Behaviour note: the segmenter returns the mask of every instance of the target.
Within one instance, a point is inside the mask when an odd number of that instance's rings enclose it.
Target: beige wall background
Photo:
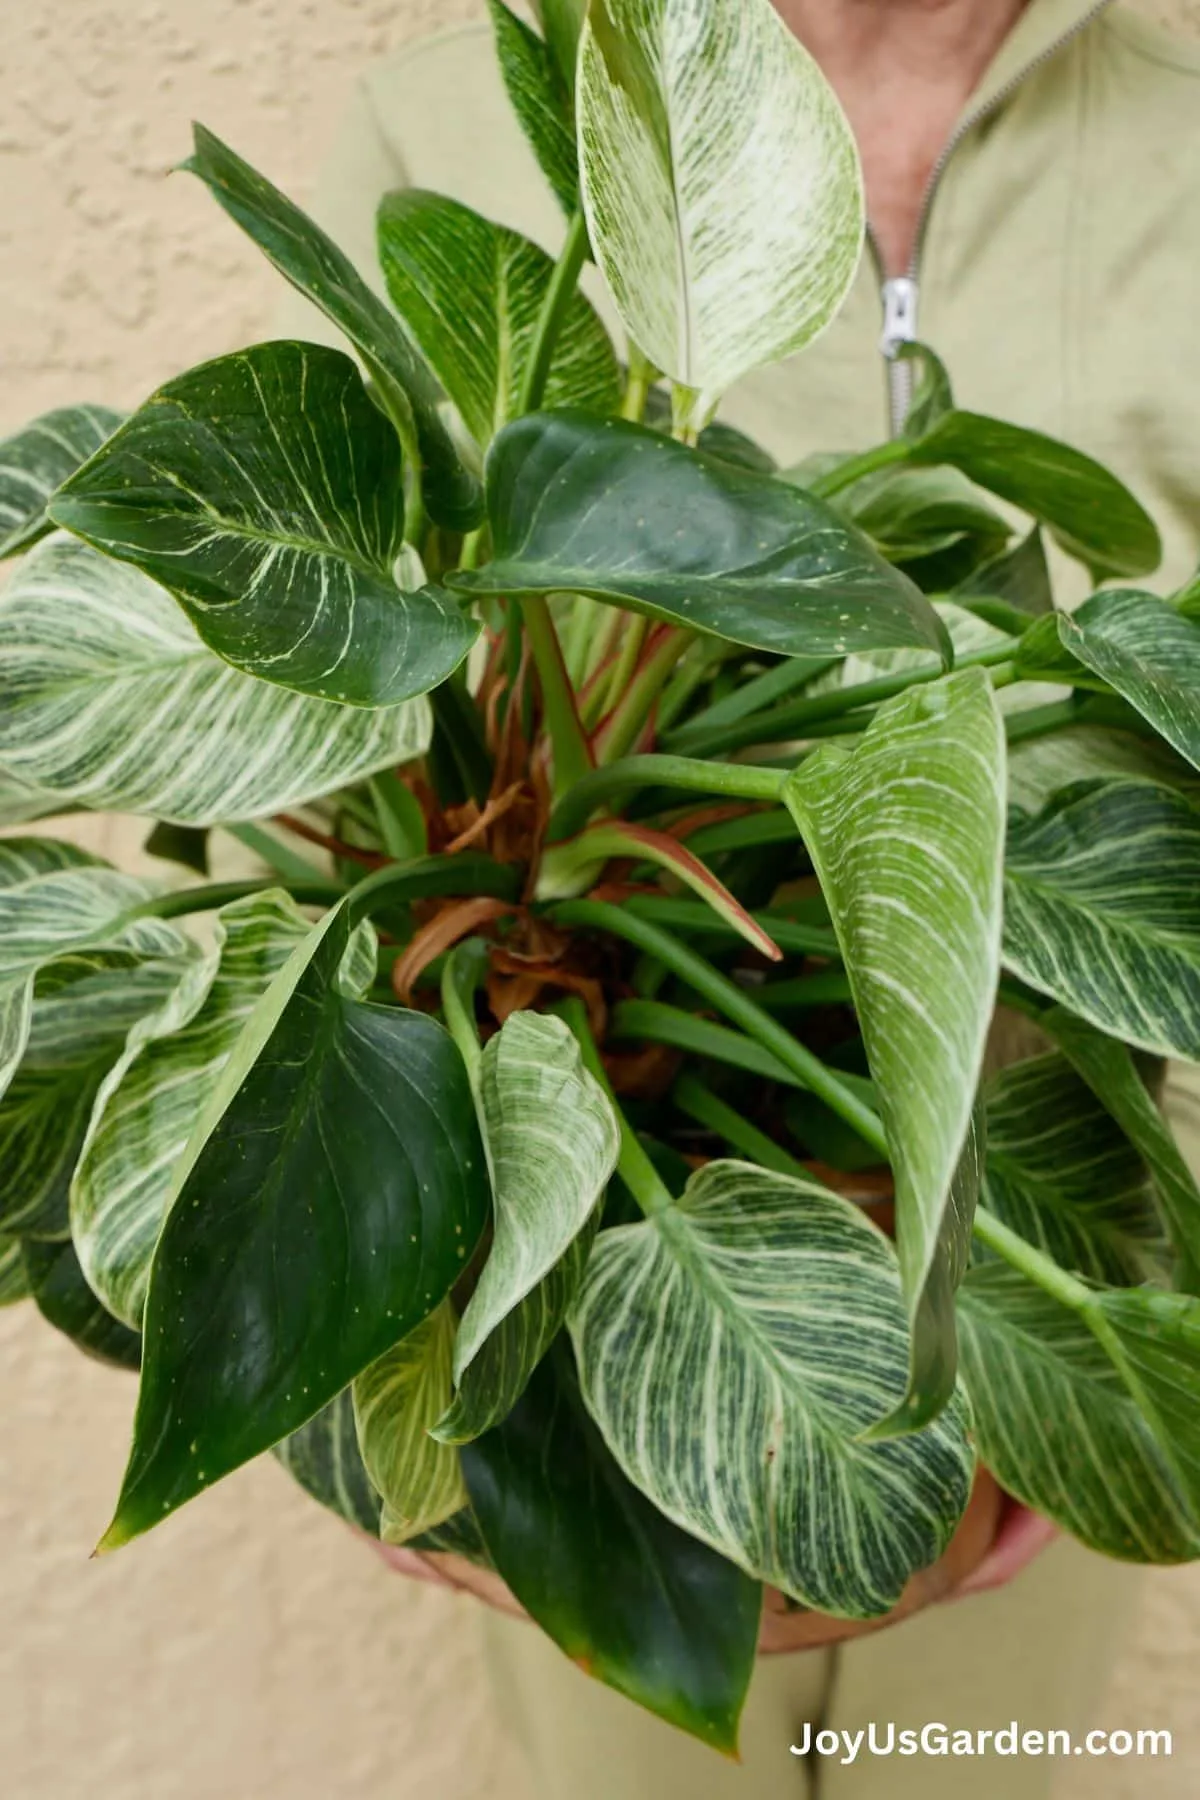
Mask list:
[[[131,1381],[87,1362],[23,1308],[0,1314],[0,1795],[19,1800],[415,1800],[435,1788],[451,1800],[496,1800],[521,1792],[520,1774],[487,1694],[473,1604],[399,1581],[266,1461],[241,1472],[130,1550],[98,1564],[86,1560],[117,1490],[133,1407]],[[188,119],[199,116],[302,201],[359,69],[407,39],[483,13],[482,0],[123,0],[4,0],[0,10],[0,435],[47,407],[83,398],[131,406],[174,371],[263,332],[281,287],[194,181],[165,174],[188,150]],[[1095,1761],[1069,1771],[1061,1800],[1192,1800],[1200,1770],[1200,1569],[1148,1576],[1141,1613],[1098,1723],[1172,1728],[1179,1751],[1171,1763]],[[1139,11],[1200,37],[1200,0],[1141,0]],[[137,837],[115,822],[90,821],[91,844],[128,862]]]

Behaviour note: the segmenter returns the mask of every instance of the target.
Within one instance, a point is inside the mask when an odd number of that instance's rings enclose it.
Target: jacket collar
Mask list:
[[[990,64],[966,108],[968,118],[988,108],[1010,87],[1018,84],[1034,65],[1048,57],[1108,9],[1114,0],[1029,0],[1027,7]]]

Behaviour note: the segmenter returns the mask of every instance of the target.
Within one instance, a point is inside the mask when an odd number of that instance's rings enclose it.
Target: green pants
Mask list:
[[[897,1627],[832,1651],[760,1658],[743,1719],[741,1763],[734,1764],[646,1714],[581,1673],[539,1632],[520,1621],[488,1614],[488,1654],[502,1716],[519,1736],[529,1768],[520,1800],[851,1800],[951,1800],[1043,1800],[1067,1765],[1062,1756],[870,1756],[864,1746],[850,1765],[829,1757],[796,1758],[790,1748],[815,1721],[853,1734],[874,1722],[877,1742],[886,1742],[886,1727],[911,1728],[938,1721],[952,1731],[1018,1725],[1019,1731],[1066,1729],[1076,1741],[1093,1725],[1121,1727],[1139,1722],[1104,1717],[1102,1700],[1109,1669],[1125,1637],[1138,1587],[1138,1570],[1099,1559],[1068,1541],[1056,1542],[1008,1588],[933,1609]]]

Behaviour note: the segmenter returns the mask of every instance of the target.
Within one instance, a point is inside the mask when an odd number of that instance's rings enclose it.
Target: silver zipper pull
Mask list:
[[[880,348],[885,357],[891,358],[899,344],[914,340],[917,335],[919,288],[917,280],[907,276],[888,279],[881,285],[884,314]]]
[[[917,336],[919,284],[911,275],[886,279],[882,284],[883,320],[880,348],[887,364],[888,390],[891,429],[895,436],[901,432],[911,399],[912,387],[912,367],[908,362],[895,360],[895,352],[901,344],[913,341]]]

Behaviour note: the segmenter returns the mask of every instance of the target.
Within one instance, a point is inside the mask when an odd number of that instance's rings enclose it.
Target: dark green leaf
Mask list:
[[[103,407],[83,405],[54,410],[42,416],[0,444],[0,559],[25,549],[52,527],[45,508],[52,493],[91,455],[120,424],[122,415]]]
[[[347,1388],[298,1430],[274,1446],[272,1454],[310,1496],[348,1522],[377,1537],[379,1528],[381,1502],[366,1472],[358,1445],[351,1393]]]
[[[195,125],[193,157],[183,166],[200,177],[229,215],[256,242],[276,268],[341,330],[360,356],[385,401],[386,409],[408,438],[414,433],[425,468],[424,489],[430,514],[437,523],[454,530],[467,530],[479,521],[482,500],[477,479],[461,459],[440,416],[436,386],[392,313],[367,285],[348,258],[326,234],[279,191],[203,126]]]
[[[569,88],[574,87],[579,40],[587,10],[588,0],[533,0],[534,9],[540,23],[543,35],[550,49],[562,78]]]
[[[1010,818],[1005,876],[1004,962],[1015,974],[1105,1032],[1152,1051],[1200,1062],[1200,815],[1178,794],[1144,781],[1082,783],[1057,794],[1035,818],[1017,812]]]
[[[1040,433],[969,412],[955,410],[942,415],[909,450],[910,461],[923,464],[951,463],[978,485],[1010,502],[1044,524],[1065,550],[1088,567],[1095,577],[1144,575],[1159,565],[1162,544],[1153,521],[1125,486],[1093,459]]]
[[[483,447],[519,410],[520,389],[555,264],[538,245],[452,199],[408,188],[384,197],[378,212],[378,251],[392,300],[409,331],[478,443]],[[604,415],[617,410],[620,389],[616,359],[606,331],[587,299],[576,291],[565,308],[547,381],[545,402],[548,409],[575,406]]]
[[[569,77],[555,53],[556,46],[538,37],[499,0],[489,0],[500,68],[510,102],[543,173],[568,217],[578,208],[578,169],[571,90],[575,68],[572,60]]]
[[[736,467],[622,420],[601,421],[571,412],[529,416],[509,426],[494,443],[486,478],[495,559],[488,567],[451,578],[465,592],[502,594],[580,592],[757,648],[789,654],[839,654],[858,649],[917,646],[948,656],[948,638],[934,611],[909,581],[820,500],[781,481]]]
[[[0,1307],[6,1307],[28,1298],[31,1293],[23,1255],[21,1239],[13,1237],[0,1236]]]
[[[1040,527],[1036,526],[1015,547],[974,570],[955,590],[952,597],[958,604],[1009,630],[1023,622],[1020,615],[1038,615],[1051,611],[1054,604],[1050,574]],[[989,615],[988,604],[1006,609],[998,618]]]
[[[187,868],[202,876],[209,874],[208,847],[208,829],[161,822],[154,826],[145,841],[143,848],[146,854]]]
[[[38,1308],[47,1321],[88,1354],[101,1361],[130,1369],[138,1369],[141,1358],[141,1339],[137,1334],[107,1313],[88,1286],[70,1241],[46,1243],[27,1238],[22,1244],[28,1285]]]
[[[881,471],[849,487],[835,502],[836,508],[867,534],[890,561],[906,564],[968,542],[973,558],[991,557],[1007,542],[1012,532],[1007,522],[957,469],[947,468],[917,468],[901,466]]]
[[[425,1015],[365,1004],[345,996],[337,980],[350,935],[344,906],[332,912],[282,969],[250,1018],[183,1157],[152,1269],[145,1319],[146,1358],[129,1467],[105,1549],[126,1542],[228,1472],[299,1428],[439,1304],[461,1272],[482,1231],[489,1204],[487,1169],[465,1068],[447,1032]]]
[[[431,589],[401,594],[390,573],[404,534],[400,455],[395,435],[369,399],[351,360],[335,349],[276,341],[217,359],[179,377],[158,391],[62,489],[52,505],[55,520],[109,555],[134,563],[175,593],[204,641],[224,658],[252,675],[331,700],[381,707],[423,692],[441,682],[465,656],[478,630],[448,598]]]
[[[583,1408],[568,1356],[560,1352],[542,1365],[506,1422],[461,1452],[472,1505],[493,1562],[520,1602],[561,1649],[588,1672],[666,1720],[726,1752],[736,1748],[737,1724],[754,1662],[760,1606],[760,1585],[665,1519],[623,1476]]]

